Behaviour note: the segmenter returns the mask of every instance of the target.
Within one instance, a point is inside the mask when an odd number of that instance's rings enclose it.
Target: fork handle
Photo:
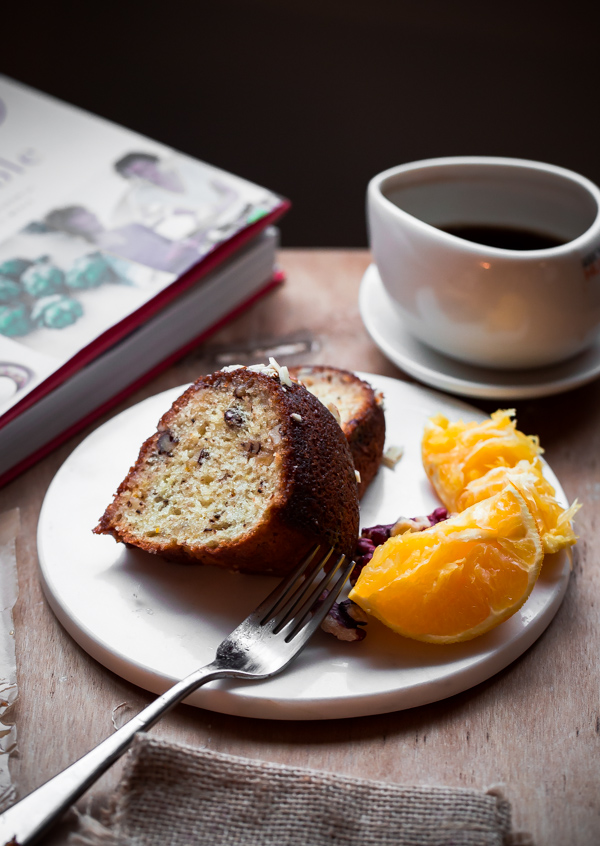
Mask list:
[[[243,675],[222,667],[216,661],[197,670],[170,688],[113,734],[81,758],[3,813],[0,817],[0,846],[15,843],[24,846],[35,843],[62,815],[128,748],[137,734],[150,728],[168,711],[201,685],[218,678]]]

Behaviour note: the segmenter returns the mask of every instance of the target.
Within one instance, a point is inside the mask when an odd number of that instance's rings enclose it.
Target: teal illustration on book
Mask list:
[[[76,290],[95,288],[106,283],[122,281],[122,277],[118,276],[113,267],[99,251],[81,256],[76,260],[66,274],[65,282],[68,288]]]
[[[49,328],[61,329],[72,324],[83,315],[83,309],[80,303],[71,297],[60,294],[43,297],[37,301],[31,312],[31,318],[37,326],[45,326]]]
[[[54,264],[50,256],[42,256],[33,262],[16,256],[0,263],[0,334],[13,338],[23,337],[38,328],[63,329],[75,323],[84,314],[84,310],[76,295],[78,291],[88,290],[108,283],[119,284],[131,284],[127,278],[119,274],[112,263],[99,250],[77,258],[69,268],[63,269]]]
[[[19,280],[25,292],[35,299],[58,293],[64,288],[65,276],[62,270],[44,258],[37,263],[32,264],[21,276]]]
[[[28,334],[34,327],[30,314],[26,306],[20,303],[5,305],[0,306],[0,333],[8,337],[18,337]]]
[[[10,302],[19,298],[22,292],[21,286],[10,278],[6,276],[0,276],[0,304],[10,303]]]

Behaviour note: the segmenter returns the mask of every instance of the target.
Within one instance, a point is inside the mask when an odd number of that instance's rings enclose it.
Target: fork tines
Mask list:
[[[289,627],[284,640],[290,641],[309,619],[319,618],[314,624],[320,623],[341,591],[354,565],[352,561],[347,561],[345,555],[339,553],[328,571],[324,572],[325,566],[336,553],[332,548],[317,545],[312,548],[299,565],[267,598],[256,610],[256,619],[261,626],[268,625],[274,634],[281,632],[285,627]]]

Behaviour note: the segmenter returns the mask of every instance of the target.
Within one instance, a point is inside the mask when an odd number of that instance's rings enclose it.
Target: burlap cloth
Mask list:
[[[510,804],[497,793],[439,787],[409,787],[248,760],[201,749],[173,745],[143,736],[135,742],[113,804],[103,825],[84,817],[79,832],[71,837],[69,843],[90,846],[202,846],[230,846],[244,844],[251,846],[502,846],[531,843],[529,838],[511,832]]]

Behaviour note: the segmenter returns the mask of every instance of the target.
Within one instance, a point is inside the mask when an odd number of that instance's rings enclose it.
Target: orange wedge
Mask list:
[[[580,506],[577,502],[565,510],[557,501],[554,488],[544,477],[539,455],[542,451],[537,437],[525,435],[516,428],[512,410],[497,411],[481,423],[450,422],[440,414],[426,423],[422,444],[422,454],[424,468],[440,498],[449,511],[458,512],[502,490],[510,483],[516,486],[525,498],[538,526],[545,553],[550,554],[574,544],[577,540],[571,521]]]
[[[497,626],[517,611],[531,593],[539,573],[543,558],[543,548],[536,524],[524,497],[510,484],[505,490],[424,531],[408,533],[391,538],[376,549],[372,559],[363,569],[349,596],[353,601],[398,633],[407,637],[434,643],[449,643],[471,639]]]
[[[550,554],[575,544],[577,540],[572,524],[572,519],[581,506],[576,501],[566,510],[557,502],[555,489],[543,475],[541,462],[538,458],[534,462],[520,461],[513,468],[501,467],[494,468],[468,484],[458,499],[459,511],[503,490],[510,483],[518,489],[525,499],[535,519],[545,553]]]
[[[497,467],[513,467],[522,460],[533,462],[542,451],[537,437],[526,435],[516,429],[513,410],[499,410],[482,422],[451,422],[442,415],[436,415],[427,422],[422,441],[422,458],[425,471],[441,500],[450,512],[461,511],[460,498],[469,483],[484,476],[490,470]]]

